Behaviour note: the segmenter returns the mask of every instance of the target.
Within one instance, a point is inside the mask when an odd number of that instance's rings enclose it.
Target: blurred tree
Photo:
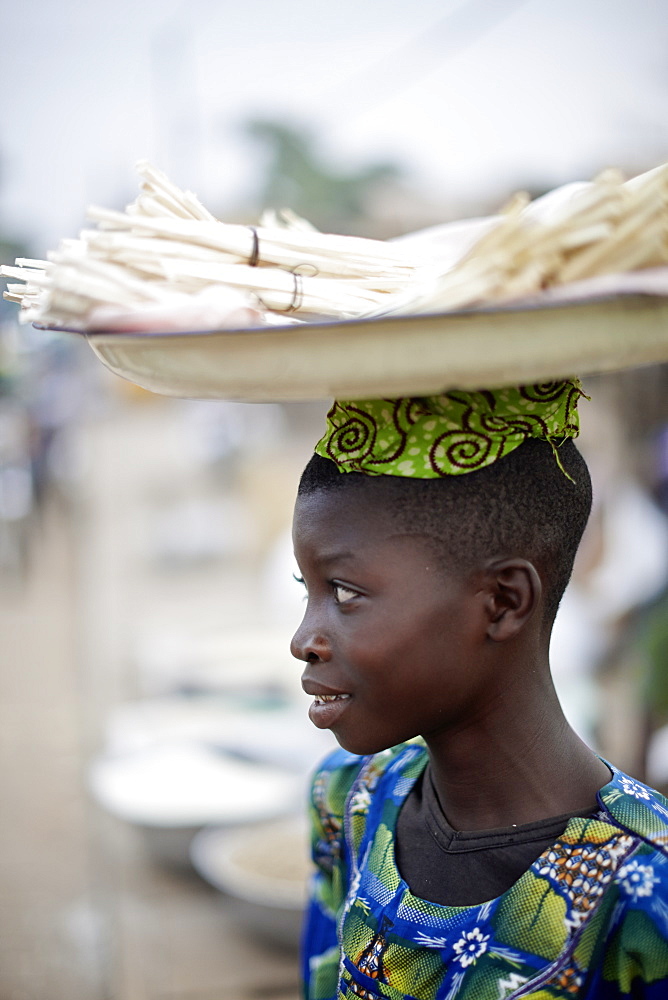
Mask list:
[[[314,137],[307,132],[272,120],[253,119],[244,126],[246,133],[269,147],[270,155],[266,176],[260,195],[261,208],[290,208],[323,230],[345,232],[357,230],[356,221],[367,216],[367,205],[373,190],[383,183],[397,179],[402,172],[397,165],[389,162],[380,162],[351,173],[340,173],[322,162],[315,148]]]

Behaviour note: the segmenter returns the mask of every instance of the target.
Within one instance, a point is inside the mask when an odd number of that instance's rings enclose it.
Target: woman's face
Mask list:
[[[306,692],[315,697],[308,713],[315,726],[331,729],[342,747],[359,754],[374,753],[419,735],[429,738],[471,720],[484,700],[484,682],[479,653],[484,637],[482,596],[474,573],[447,570],[435,559],[429,537],[397,533],[388,514],[374,505],[372,493],[345,489],[317,492],[298,498],[294,519],[294,550],[307,592],[306,614],[290,645],[294,656],[307,664],[301,681]]]

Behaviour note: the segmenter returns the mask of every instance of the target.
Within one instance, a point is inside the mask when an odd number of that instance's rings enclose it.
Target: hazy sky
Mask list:
[[[32,237],[38,254],[79,229],[87,203],[116,204],[135,196],[134,161],[146,156],[214,208],[235,205],[252,191],[258,177],[260,150],[241,135],[239,125],[249,115],[285,117],[309,126],[320,136],[323,151],[346,168],[387,156],[402,163],[418,190],[457,203],[484,192],[502,193],[532,182],[551,184],[590,175],[610,163],[638,170],[668,159],[668,9],[662,0],[335,0],[104,0],[1,0],[3,48],[0,63],[0,227]]]

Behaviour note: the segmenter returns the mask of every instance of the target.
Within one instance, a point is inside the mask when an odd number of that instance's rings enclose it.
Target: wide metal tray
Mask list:
[[[668,361],[668,296],[629,293],[590,301],[468,311],[453,313],[188,333],[90,333],[85,336],[96,355],[111,371],[153,392],[175,397],[253,401],[292,401],[328,398],[377,398],[402,395],[426,395],[453,388],[479,388],[545,381],[575,375],[585,375]]]

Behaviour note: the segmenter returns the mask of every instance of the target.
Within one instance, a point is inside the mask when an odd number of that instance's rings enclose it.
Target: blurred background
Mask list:
[[[295,950],[305,868],[304,795],[308,771],[331,743],[310,727],[288,643],[300,615],[301,593],[292,579],[289,526],[297,478],[320,432],[327,401],[285,406],[204,403],[156,398],[106,373],[81,339],[17,327],[15,307],[2,302],[0,317],[0,1000],[256,1000],[299,996]],[[39,257],[83,226],[88,203],[120,208],[136,196],[135,160],[147,158],[224,220],[253,222],[263,207],[290,207],[329,231],[390,237],[444,221],[493,212],[518,188],[536,194],[614,165],[633,175],[668,159],[667,17],[663,0],[392,0],[284,1],[174,0],[25,0],[3,6],[0,121],[0,258]],[[597,487],[595,511],[558,622],[551,654],[568,716],[591,745],[637,776],[665,789],[668,784],[668,596],[668,374],[663,366],[588,380],[581,441]]]

